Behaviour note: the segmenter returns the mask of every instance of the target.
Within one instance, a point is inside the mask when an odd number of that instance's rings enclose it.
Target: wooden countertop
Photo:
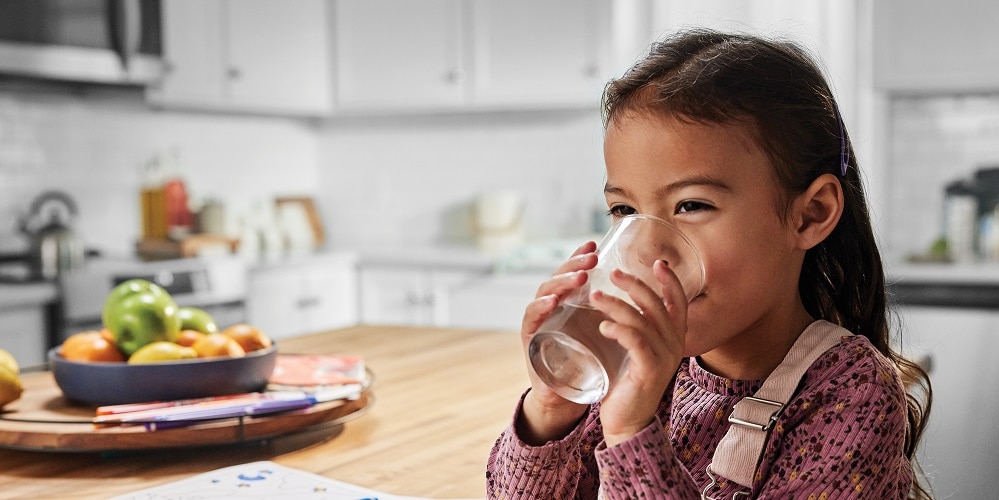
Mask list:
[[[359,326],[282,340],[280,351],[291,353],[346,353],[362,355],[375,376],[373,391],[375,401],[368,412],[339,427],[310,430],[261,443],[185,450],[154,451],[107,455],[0,450],[0,498],[105,498],[173,481],[226,466],[261,460],[272,460],[281,464],[393,494],[435,498],[484,498],[484,470],[489,451],[496,437],[509,423],[515,403],[528,383],[517,332],[398,327]]]

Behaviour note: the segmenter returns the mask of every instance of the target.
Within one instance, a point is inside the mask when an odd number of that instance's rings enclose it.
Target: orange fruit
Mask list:
[[[202,338],[198,340],[190,347],[196,351],[198,358],[221,357],[238,357],[245,356],[245,350],[233,339],[219,332],[207,334]]]
[[[88,362],[126,362],[126,357],[114,342],[113,336],[109,330],[105,329],[100,331],[93,330],[76,333],[67,338],[60,347],[60,353],[66,360]]]
[[[265,334],[257,328],[247,324],[236,324],[225,329],[222,333],[227,336],[233,339],[243,348],[245,352],[250,352],[269,347],[272,345],[272,340]]]
[[[194,343],[204,337],[206,334],[200,331],[196,330],[182,330],[179,334],[177,339],[173,342],[182,346],[189,347],[193,346]]]

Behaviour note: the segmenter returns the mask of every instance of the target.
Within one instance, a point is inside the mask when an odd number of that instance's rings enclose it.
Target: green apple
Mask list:
[[[120,283],[110,292],[105,302],[102,314],[102,322],[112,333],[119,348],[128,356],[143,346],[156,341],[176,341],[181,328],[181,320],[178,306],[166,290],[151,282],[139,278]]]
[[[207,311],[194,307],[179,307],[179,314],[181,321],[181,330],[195,330],[206,334],[220,331],[218,325]]]

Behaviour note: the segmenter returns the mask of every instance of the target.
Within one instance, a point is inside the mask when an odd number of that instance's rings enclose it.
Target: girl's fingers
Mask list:
[[[684,325],[686,324],[687,300],[685,293],[679,280],[673,271],[661,260],[657,260],[653,265],[653,272],[658,281],[662,284],[662,292],[663,296],[662,300],[671,319],[674,323]]]
[[[579,247],[573,252],[572,257],[578,256],[583,254],[592,253],[596,251],[597,246],[595,242],[591,240],[586,242]]]
[[[610,321],[605,321],[603,326],[607,337],[615,339],[632,354],[632,358],[648,355],[653,363],[655,357],[682,352],[683,338],[677,336],[675,325],[683,325],[685,320],[686,302],[681,288],[674,274],[661,262],[657,262],[654,267],[659,266],[655,273],[663,288],[668,293],[667,298],[663,299],[644,283],[636,277],[618,270],[613,271],[610,276],[612,282],[627,293],[638,308],[622,300],[600,292],[594,292],[591,296],[594,305],[608,316]]]
[[[522,322],[522,339],[525,344],[529,341],[530,337],[553,310],[557,306],[558,299],[558,295],[545,295],[537,298],[529,303],[526,309]]]
[[[597,258],[595,252],[596,244],[591,241],[579,247],[568,260],[556,269],[552,276],[541,284],[536,293],[536,298],[545,297],[551,295],[561,297],[585,284],[587,279],[586,271],[593,268],[596,264]]]
[[[641,312],[637,317],[641,319],[641,323],[631,322],[631,326],[637,327],[649,322],[659,333],[669,327],[669,319],[662,298],[652,289],[633,275],[615,269],[610,276],[612,283],[626,292]],[[630,315],[634,320],[636,315]]]
[[[575,270],[553,275],[539,286],[536,296],[538,298],[549,295],[555,295],[562,296],[586,283],[587,279],[587,273],[583,270]]]
[[[582,245],[562,264],[554,271],[553,276],[555,276],[575,271],[586,270],[593,268],[596,264],[597,257],[595,253],[596,249],[596,243],[592,241],[588,241]]]

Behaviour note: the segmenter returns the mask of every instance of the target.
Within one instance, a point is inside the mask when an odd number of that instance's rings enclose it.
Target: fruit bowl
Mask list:
[[[206,397],[259,391],[265,388],[276,363],[277,347],[276,342],[269,347],[248,353],[242,357],[225,357],[203,358],[144,364],[110,363],[69,361],[60,355],[58,346],[49,350],[48,357],[51,363],[56,383],[66,398],[81,403],[97,406]]]

